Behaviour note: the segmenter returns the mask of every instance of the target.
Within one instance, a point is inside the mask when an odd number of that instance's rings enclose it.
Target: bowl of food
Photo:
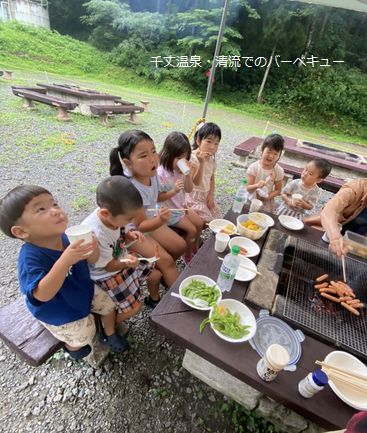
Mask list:
[[[258,255],[260,251],[260,249],[258,245],[253,241],[247,238],[240,236],[236,236],[238,237],[234,237],[229,241],[229,245],[230,249],[234,246],[238,246],[240,249],[240,256],[250,257],[254,257]]]
[[[275,223],[273,219],[268,215],[264,213],[258,212],[251,212],[253,213],[249,213],[249,219],[256,223],[261,224],[259,225],[271,227],[274,226]]]
[[[264,223],[264,224],[258,223],[260,222],[255,222],[250,218],[248,214],[244,214],[237,217],[237,231],[242,235],[248,238],[253,240],[257,240],[261,238],[268,229],[268,225]]]
[[[367,381],[367,366],[362,363],[359,359],[348,353],[343,351],[333,351],[326,356],[324,361],[328,366],[325,370],[323,369],[329,378],[329,385],[336,395],[348,405],[358,410],[363,411],[367,411],[367,393],[365,389]],[[342,374],[333,373],[332,367],[342,370]],[[353,377],[357,375],[365,379],[364,380]],[[352,373],[350,377],[342,375],[344,374]]]
[[[213,219],[209,224],[209,228],[215,233],[224,233],[230,235],[234,234],[236,231],[236,227],[233,223],[228,220],[224,219]]]
[[[208,323],[217,335],[217,336],[228,342],[235,343],[241,343],[250,340],[255,335],[256,329],[256,321],[254,316],[250,309],[245,305],[238,301],[233,299],[221,299],[211,310],[207,319],[204,319],[200,326],[200,331],[202,332]]]
[[[209,311],[216,303],[222,299],[222,293],[215,281],[210,278],[203,275],[193,275],[188,277],[182,281],[179,287],[179,294],[183,303],[195,309],[206,311]],[[208,307],[200,307],[193,302],[190,302],[189,298],[196,299],[200,299],[208,303]]]

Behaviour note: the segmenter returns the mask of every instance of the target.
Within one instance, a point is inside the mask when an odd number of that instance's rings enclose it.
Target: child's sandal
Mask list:
[[[65,351],[69,354],[72,359],[79,360],[84,358],[90,354],[91,350],[91,346],[90,345],[86,345],[75,351],[70,350],[65,347],[64,348]]]
[[[121,336],[117,333],[116,332],[110,336],[106,336],[103,332],[100,337],[100,341],[103,343],[107,344],[112,351],[117,353],[121,353],[124,352],[129,349],[129,344],[126,338],[125,338]]]

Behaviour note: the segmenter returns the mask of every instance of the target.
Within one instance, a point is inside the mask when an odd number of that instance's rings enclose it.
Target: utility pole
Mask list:
[[[225,27],[225,21],[227,16],[229,5],[230,0],[225,0],[223,8],[220,26],[217,39],[215,50],[208,80],[207,89],[203,113],[204,120],[206,117],[209,101],[211,98],[213,84],[216,66],[216,59],[219,54],[221,46],[222,39]]]

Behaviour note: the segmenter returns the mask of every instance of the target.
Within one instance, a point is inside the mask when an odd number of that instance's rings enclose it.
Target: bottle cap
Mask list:
[[[283,369],[288,363],[290,358],[289,355],[288,351],[282,346],[278,344],[273,344],[268,347],[268,348],[265,355],[266,359],[270,365],[275,371],[279,371]]]
[[[247,184],[247,179],[245,178],[243,178],[241,182],[243,184]]]
[[[312,378],[316,385],[320,386],[324,386],[327,385],[328,381],[328,378],[326,374],[320,369],[316,370],[312,373]]]
[[[236,245],[232,247],[231,250],[231,254],[236,255],[238,255],[240,252],[240,247]]]

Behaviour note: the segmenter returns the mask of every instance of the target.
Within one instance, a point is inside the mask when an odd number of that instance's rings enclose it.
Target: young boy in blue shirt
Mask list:
[[[106,293],[93,284],[89,274],[88,263],[97,262],[99,255],[98,243],[94,237],[92,243],[85,244],[82,240],[70,244],[64,232],[67,226],[68,219],[65,213],[59,206],[49,191],[41,187],[32,185],[21,185],[8,192],[0,201],[0,229],[7,235],[24,241],[19,254],[18,263],[18,275],[21,291],[25,297],[26,304],[33,316],[37,319],[58,339],[65,342],[65,348],[73,359],[82,359],[90,353],[91,345],[96,329],[92,312],[100,314],[109,346],[120,353],[128,348],[128,341],[115,332],[115,306]]]

